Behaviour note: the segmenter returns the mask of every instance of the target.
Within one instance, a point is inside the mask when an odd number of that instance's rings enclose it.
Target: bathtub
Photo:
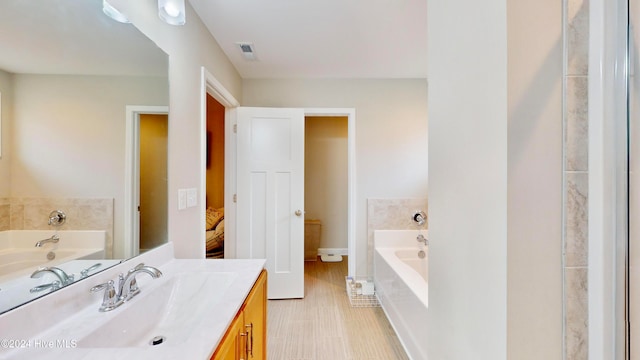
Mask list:
[[[76,280],[81,278],[80,271],[96,263],[103,264],[96,271],[104,269],[111,265],[119,262],[119,260],[104,260],[106,232],[89,230],[62,230],[58,231],[30,230],[12,230],[8,231],[0,231],[0,313],[37,298],[49,292],[48,290],[32,294],[29,290],[35,286],[50,283],[58,278],[50,274],[34,279],[29,276],[40,267],[55,266],[60,268],[69,274],[73,274]],[[37,241],[49,238],[56,232],[60,239],[57,244],[47,243],[40,247],[34,247]],[[52,251],[56,256],[50,260],[46,256]]]
[[[51,231],[45,230],[11,230],[0,232],[0,282],[22,275],[30,275],[36,268],[44,266],[55,266],[76,259],[104,259],[106,231],[80,230]],[[40,247],[35,247],[36,242],[50,237],[56,232],[60,239],[57,244],[47,243]],[[52,251],[56,256],[50,260],[46,256]]]
[[[427,359],[427,334],[426,330],[428,303],[428,249],[415,240],[420,233],[427,237],[427,231],[401,230],[376,230],[374,234],[374,282],[379,301],[386,315],[394,329],[408,356],[412,359]],[[418,255],[420,250],[425,251],[426,256],[422,260]]]

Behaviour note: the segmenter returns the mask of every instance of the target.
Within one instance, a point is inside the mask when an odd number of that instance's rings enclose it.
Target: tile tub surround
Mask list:
[[[0,199],[0,231],[3,231],[10,230],[10,205],[7,203],[2,203],[4,199]]]
[[[0,349],[0,358],[15,359],[56,359],[63,358],[67,360],[84,359],[110,360],[116,358],[147,359],[202,359],[209,358],[238,311],[264,266],[265,260],[183,260],[174,258],[172,243],[168,243],[131,260],[90,277],[88,281],[82,281],[64,288],[49,296],[41,298],[12,311],[0,315],[0,339],[15,339],[31,341],[32,347],[27,349]],[[225,293],[224,297],[216,306],[208,307],[201,316],[204,320],[194,329],[193,334],[186,342],[172,346],[113,348],[76,348],[72,345],[68,347],[38,348],[34,346],[36,340],[47,338],[47,328],[50,334],[57,334],[54,326],[59,325],[64,329],[64,321],[79,311],[87,311],[94,315],[99,314],[98,309],[102,300],[101,294],[90,294],[89,289],[93,286],[117,278],[118,273],[125,272],[141,262],[159,268],[168,279],[172,274],[182,271],[185,266],[194,269],[214,269],[220,272],[235,272],[239,275]],[[160,285],[149,277],[142,276],[137,279],[143,292]],[[93,331],[92,325],[88,322],[86,333]],[[74,338],[58,340],[67,340],[67,344],[73,344]],[[134,305],[135,299],[121,306]],[[50,311],[55,305],[56,311]]]
[[[586,360],[588,356],[588,287],[586,275],[588,271],[588,150],[588,65],[589,43],[589,0],[564,0],[565,13],[564,26],[565,49],[564,98],[565,107],[564,118],[564,232],[563,241],[564,293],[564,360]]]
[[[421,245],[416,241],[416,237],[420,234],[427,236],[426,230],[375,230],[374,280],[378,298],[385,313],[397,334],[407,353],[413,359],[427,359],[427,334],[428,294],[428,282],[414,269],[397,257],[397,252],[404,250],[413,251],[417,254],[420,249],[425,249],[428,255],[428,247]]]
[[[50,211],[58,209],[64,211],[67,216],[66,223],[55,229],[59,230],[102,230],[106,231],[105,246],[105,254],[107,258],[112,258],[113,254],[114,232],[114,200],[109,198],[9,198],[10,230],[50,230],[54,229],[47,223]],[[0,215],[4,213],[2,203],[0,202]]]
[[[367,261],[368,274],[373,274],[374,230],[407,230],[428,229],[428,203],[427,198],[389,199],[377,199],[373,198],[367,200],[367,226],[368,230]],[[424,211],[427,215],[427,222],[422,226],[418,226],[412,219],[414,212],[419,210]]]

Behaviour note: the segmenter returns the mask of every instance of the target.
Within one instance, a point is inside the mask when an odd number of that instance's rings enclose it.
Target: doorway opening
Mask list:
[[[129,258],[167,242],[168,206],[168,106],[126,106],[125,150],[125,188],[124,201],[125,205],[124,244],[122,251],[125,258]]]
[[[348,118],[344,116],[305,116],[305,160],[304,164],[305,222],[305,261],[339,262],[348,260],[342,258],[348,254]]]
[[[139,118],[139,170],[139,204],[138,209],[140,221],[139,236],[139,253],[145,252],[167,242],[168,206],[167,166],[168,156],[168,114],[141,114]]]
[[[206,246],[206,258],[225,258],[224,249],[225,222],[224,218],[225,202],[225,115],[225,107],[208,93],[206,99],[206,189],[205,193],[206,219],[206,238],[205,242]]]
[[[233,109],[239,106],[239,102],[224,87],[205,67],[201,67],[201,135],[200,139],[201,155],[201,171],[199,198],[201,212],[200,227],[203,252],[206,256],[207,248],[206,244],[207,232],[207,216],[208,190],[214,186],[208,184],[208,173],[207,162],[212,161],[212,157],[208,158],[209,150],[207,143],[215,141],[212,133],[208,138],[208,115],[209,109],[218,109],[214,112],[223,111],[222,126],[218,123],[217,128],[220,132],[216,135],[216,139],[220,139],[218,135],[222,136],[222,151],[220,155],[223,160],[222,173],[223,184],[222,189],[224,216],[223,230],[223,246],[222,253],[225,258],[236,258],[235,246],[236,206],[234,196],[236,191],[235,180],[235,151],[236,141],[234,136],[232,120],[228,113]],[[214,116],[219,119],[220,114]],[[218,189],[216,197],[220,194]],[[216,181],[221,181],[218,176]]]

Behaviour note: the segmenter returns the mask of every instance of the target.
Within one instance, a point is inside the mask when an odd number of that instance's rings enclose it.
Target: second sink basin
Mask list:
[[[199,316],[206,307],[215,307],[238,275],[232,272],[209,272],[203,271],[178,273],[154,281],[159,281],[158,285],[151,283],[142,288],[142,292],[136,297],[110,312],[102,313],[104,323],[97,329],[78,339],[77,344],[78,348],[149,347],[155,338],[159,346],[164,346],[183,343],[188,339],[201,320]]]

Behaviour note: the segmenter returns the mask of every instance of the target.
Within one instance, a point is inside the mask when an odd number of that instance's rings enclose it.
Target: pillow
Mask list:
[[[223,218],[224,214],[224,208],[215,209],[210,207],[208,207],[206,213],[206,230],[209,230],[214,228],[220,221]]]
[[[215,226],[214,233],[218,236],[222,234],[224,234],[224,218],[222,218],[218,225]]]

